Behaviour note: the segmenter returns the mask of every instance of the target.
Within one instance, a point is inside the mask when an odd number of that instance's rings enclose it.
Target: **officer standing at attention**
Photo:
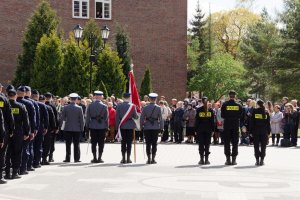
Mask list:
[[[30,127],[29,123],[28,114],[25,105],[22,104],[17,102],[16,101],[17,98],[15,89],[11,89],[7,91],[7,93],[11,107],[15,123],[15,125],[14,134],[9,138],[9,142],[7,151],[6,156],[6,166],[5,170],[6,174],[5,178],[8,179],[16,179],[21,178],[18,173],[20,169],[22,156],[22,149],[23,141],[28,139],[30,131]],[[12,167],[12,176],[10,170]]]
[[[229,101],[227,101],[222,105],[221,110],[221,116],[224,120],[224,150],[226,157],[226,161],[225,165],[236,165],[236,158],[238,154],[239,131],[240,121],[243,113],[242,108],[242,106],[235,101],[236,97],[236,92],[234,91],[230,91],[229,94]],[[232,153],[230,147],[231,149],[230,144],[232,144]],[[232,156],[232,160],[231,162],[231,157],[229,156]]]
[[[71,150],[71,145],[73,141],[74,149],[74,162],[81,162],[80,159],[80,135],[84,129],[84,117],[82,107],[78,106],[76,102],[79,96],[77,93],[73,93],[69,95],[70,99],[70,104],[65,106],[62,112],[62,128],[65,132],[66,150],[66,157],[64,161],[62,162],[70,162]]]
[[[91,163],[103,163],[102,156],[103,153],[105,140],[106,132],[108,128],[108,109],[106,105],[102,103],[103,96],[103,92],[101,91],[95,91],[94,94],[94,102],[90,104],[86,112],[86,126],[90,129],[91,141],[91,147],[93,155],[93,160],[91,160]],[[97,144],[98,146],[98,159],[97,156]]]
[[[150,93],[149,96],[150,104],[143,109],[140,120],[140,126],[144,131],[145,138],[146,142],[146,151],[148,160],[147,160],[146,164],[156,164],[155,157],[156,157],[157,147],[158,134],[163,130],[164,126],[161,109],[157,104],[156,106],[156,101],[158,94],[154,93]],[[151,157],[151,153],[152,155],[152,160]]]
[[[250,122],[250,128],[254,138],[254,146],[256,162],[255,165],[264,165],[264,160],[266,153],[266,148],[271,130],[270,123],[270,117],[268,113],[265,108],[264,103],[262,100],[258,100],[257,103],[258,108],[254,109],[253,111],[252,118]]]
[[[122,159],[120,163],[123,164],[128,163],[132,163],[131,159],[130,158],[133,139],[134,129],[136,128],[136,124],[133,119],[138,119],[138,115],[137,113],[136,106],[133,104],[129,102],[131,94],[129,93],[124,93],[123,96],[124,101],[123,103],[118,105],[116,111],[116,121],[115,126],[118,131],[121,135],[121,145]],[[127,161],[125,158],[126,152],[127,154]]]
[[[42,148],[43,140],[44,136],[47,132],[49,124],[49,116],[47,106],[43,103],[39,102],[39,92],[36,90],[32,90],[32,98],[38,106],[39,108],[40,113],[39,122],[39,128],[37,132],[37,134],[35,138],[33,148],[34,146],[34,152],[33,167],[36,168],[40,168],[41,166],[40,164],[42,156]]]
[[[209,160],[208,160],[210,152],[209,151],[211,140],[212,133],[214,129],[214,113],[212,109],[208,108],[208,104],[207,97],[202,97],[203,106],[197,108],[196,113],[195,126],[197,134],[198,144],[199,142],[199,148],[200,160],[198,164],[201,165],[206,164],[210,164]],[[205,162],[204,159],[204,155],[205,157]]]

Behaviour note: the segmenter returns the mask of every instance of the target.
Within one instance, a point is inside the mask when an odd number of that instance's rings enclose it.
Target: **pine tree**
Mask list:
[[[49,2],[46,0],[42,0],[30,20],[27,26],[22,44],[22,53],[18,57],[18,63],[14,81],[13,82],[14,85],[26,84],[26,85],[30,83],[34,77],[32,74],[33,64],[35,60],[35,53],[37,45],[44,34],[49,36],[52,31],[56,31],[59,23],[59,20],[54,10],[50,6]]]
[[[150,69],[148,66],[147,68],[144,75],[141,85],[141,88],[139,93],[142,98],[145,95],[147,95],[153,91],[152,84],[151,74]]]

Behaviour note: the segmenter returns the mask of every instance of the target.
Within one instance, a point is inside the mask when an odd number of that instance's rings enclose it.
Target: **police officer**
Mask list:
[[[70,104],[65,106],[62,112],[62,128],[65,132],[66,150],[66,157],[64,161],[65,162],[70,162],[71,150],[71,146],[73,140],[74,150],[74,162],[81,162],[80,159],[80,135],[84,129],[84,117],[82,107],[78,106],[76,103],[76,101],[79,95],[77,93],[73,93],[69,95],[70,99]]]
[[[266,148],[271,130],[270,123],[270,117],[268,113],[265,108],[264,103],[262,100],[258,100],[257,103],[257,108],[253,110],[252,118],[250,127],[253,134],[254,140],[254,148],[256,161],[255,165],[264,165],[264,160],[266,153]]]
[[[44,95],[46,99],[45,105],[51,106],[51,107],[53,111],[55,119],[55,125],[56,125],[53,131],[52,131],[50,139],[51,139],[50,147],[49,160],[47,161],[51,162],[54,162],[53,155],[53,154],[55,150],[55,145],[56,137],[58,133],[59,130],[58,129],[59,125],[58,114],[56,107],[53,103],[52,100],[53,95],[49,92],[48,92]]]
[[[5,178],[8,179],[16,179],[21,178],[18,173],[19,173],[20,168],[21,164],[22,152],[22,147],[23,141],[28,139],[30,131],[30,129],[28,115],[25,105],[22,104],[17,102],[16,101],[17,98],[15,89],[11,89],[7,91],[7,93],[11,107],[15,123],[15,125],[14,134],[9,138],[9,142],[6,157],[6,166],[5,170],[6,174]],[[12,177],[11,174],[11,168],[13,169],[12,172]]]
[[[39,108],[40,113],[39,122],[39,126],[34,142],[33,146],[34,148],[34,152],[33,167],[36,168],[40,168],[41,166],[40,164],[42,156],[42,148],[43,140],[44,136],[47,132],[49,124],[49,116],[47,106],[46,107],[45,103],[39,102],[39,92],[36,90],[32,90],[32,98],[38,106]]]
[[[201,165],[206,164],[210,164],[209,160],[208,160],[210,152],[209,151],[211,140],[212,133],[214,129],[214,113],[212,109],[208,108],[208,104],[207,97],[203,97],[202,99],[203,105],[196,110],[195,126],[197,134],[198,141],[199,147],[200,160],[198,164]],[[204,159],[204,155],[205,157],[205,162]]]
[[[42,160],[41,165],[48,165],[50,164],[47,160],[48,157],[50,152],[51,141],[52,141],[51,139],[54,133],[53,133],[55,129],[56,125],[55,117],[54,114],[53,110],[51,106],[45,104],[45,97],[44,95],[40,95],[39,98],[39,102],[40,102],[45,105],[48,113],[49,119],[49,121],[48,128],[44,134],[43,138],[42,149]]]
[[[226,157],[226,161],[225,165],[236,165],[236,158],[238,154],[239,131],[240,120],[242,116],[243,112],[242,111],[242,106],[235,101],[236,96],[236,92],[234,91],[230,91],[229,94],[229,101],[227,101],[222,105],[221,110],[221,116],[224,120],[224,150]],[[232,150],[231,152],[230,145],[231,143],[232,145]],[[231,157],[229,156],[232,156],[232,160],[231,162]]]
[[[94,102],[90,104],[88,108],[87,107],[86,118],[86,124],[89,129],[90,129],[91,134],[91,145],[93,156],[93,160],[90,161],[93,163],[103,163],[102,156],[104,147],[105,139],[106,132],[108,128],[108,109],[106,105],[102,103],[103,96],[103,92],[101,91],[95,91],[94,94]],[[97,156],[97,152],[96,148],[98,144],[98,159]]]
[[[155,93],[150,93],[149,96],[150,104],[143,109],[140,120],[140,126],[144,131],[145,138],[146,142],[146,151],[148,160],[147,160],[146,164],[156,164],[155,157],[156,157],[157,147],[158,134],[163,130],[164,125],[162,117],[162,115],[160,107],[156,104],[156,100],[158,95]],[[152,155],[152,160],[151,157],[151,153]]]
[[[124,101],[123,103],[118,105],[117,107],[116,114],[116,121],[115,126],[118,131],[118,135],[121,134],[121,145],[122,159],[120,163],[123,164],[128,163],[132,163],[131,158],[130,160],[134,129],[136,128],[136,124],[133,119],[138,119],[137,111],[135,105],[129,102],[131,94],[129,93],[124,93],[123,96]],[[126,152],[127,154],[127,161],[125,158]]]
[[[31,87],[27,86],[25,86],[25,96],[24,98],[29,101],[34,105],[35,111],[35,121],[36,121],[34,133],[35,133],[35,137],[30,141],[28,146],[29,150],[29,157],[27,165],[27,170],[30,171],[34,171],[33,165],[34,155],[34,144],[35,138],[37,134],[39,129],[40,123],[40,113],[39,106],[37,102],[30,98],[32,94]]]
[[[30,127],[30,132],[29,137],[27,140],[23,141],[23,150],[22,161],[20,171],[20,175],[24,175],[28,174],[27,170],[27,166],[29,158],[30,153],[29,152],[29,143],[34,139],[36,126],[36,118],[35,114],[36,114],[34,105],[33,104],[31,101],[24,99],[26,90],[24,86],[20,86],[17,91],[17,102],[24,104],[28,112]]]

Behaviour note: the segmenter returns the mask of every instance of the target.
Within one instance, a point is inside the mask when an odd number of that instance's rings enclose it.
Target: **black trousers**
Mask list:
[[[43,147],[42,154],[42,158],[43,160],[47,160],[48,155],[49,157],[51,143],[53,135],[55,134],[51,132],[53,131],[48,131],[44,136],[42,147]]]
[[[34,154],[33,165],[39,165],[42,157],[43,147],[42,148],[43,142],[43,137],[44,139],[43,132],[38,132],[35,138],[33,145]]]
[[[132,145],[133,139],[133,129],[121,129],[121,134],[122,138],[121,143],[121,152],[124,153],[131,154]]]
[[[55,150],[55,145],[57,134],[56,133],[52,133],[50,143],[49,157],[53,158],[53,154]]]
[[[275,143],[275,135],[276,137],[276,144],[279,144],[280,140],[280,133],[276,133],[278,134],[272,134],[272,143]]]
[[[28,145],[28,150],[29,154],[27,164],[27,169],[33,168],[32,167],[32,166],[34,158],[34,140],[36,139],[32,140],[31,140]]]
[[[8,136],[5,136],[4,141],[4,145],[1,149],[0,147],[0,173],[1,171],[0,176],[1,179],[2,177],[2,171],[4,170],[5,166],[5,160],[7,149],[8,140]]]
[[[200,156],[208,156],[210,153],[209,148],[210,150],[211,139],[211,135],[212,131],[210,130],[198,130],[197,133],[197,137],[199,145],[199,152]]]
[[[23,134],[14,134],[14,136],[8,140],[8,144],[6,156],[6,166],[5,171],[8,173],[10,173],[10,169],[13,168],[13,172],[15,173],[19,171],[21,165],[22,153],[22,146],[24,137]]]
[[[253,131],[254,147],[254,151],[256,159],[257,158],[262,157],[263,159],[266,155],[266,148],[268,141],[268,135],[267,131],[263,128],[257,128],[257,130]]]
[[[145,137],[146,143],[146,151],[147,155],[156,155],[157,149],[158,133],[159,135],[160,130],[144,130]]]
[[[298,134],[298,126],[297,124],[294,128],[292,133],[291,134],[291,144],[297,146]]]
[[[81,132],[73,132],[65,131],[64,136],[65,134],[66,150],[66,160],[70,161],[71,151],[71,145],[73,141],[74,151],[74,161],[79,161],[80,159],[80,136]]]
[[[20,172],[24,172],[27,171],[27,165],[30,153],[29,152],[29,145],[30,141],[28,138],[25,142],[23,139],[23,143],[22,148],[23,146],[22,154],[22,158],[21,163]]]
[[[99,151],[98,149],[99,156],[102,155],[104,148],[105,139],[106,131],[105,129],[90,129],[91,137],[91,147],[93,155],[96,155],[97,151],[96,149],[98,144]]]
[[[161,141],[165,141],[163,142],[168,141],[169,135],[169,122],[168,121],[164,121],[164,129],[163,134],[161,140]]]
[[[182,123],[176,122],[175,121],[174,128],[174,138],[175,142],[182,142],[183,140],[183,128],[181,124]]]
[[[239,128],[237,127],[225,127],[223,134],[224,134],[224,152],[227,157],[230,156],[236,157],[238,155],[238,151],[239,135]],[[232,145],[232,151],[231,148],[231,143]]]

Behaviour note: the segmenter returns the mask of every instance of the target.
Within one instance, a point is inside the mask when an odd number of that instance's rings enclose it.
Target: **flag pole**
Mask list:
[[[133,134],[134,142],[134,163],[136,163],[136,129],[134,129],[134,134],[133,132],[134,136]]]

